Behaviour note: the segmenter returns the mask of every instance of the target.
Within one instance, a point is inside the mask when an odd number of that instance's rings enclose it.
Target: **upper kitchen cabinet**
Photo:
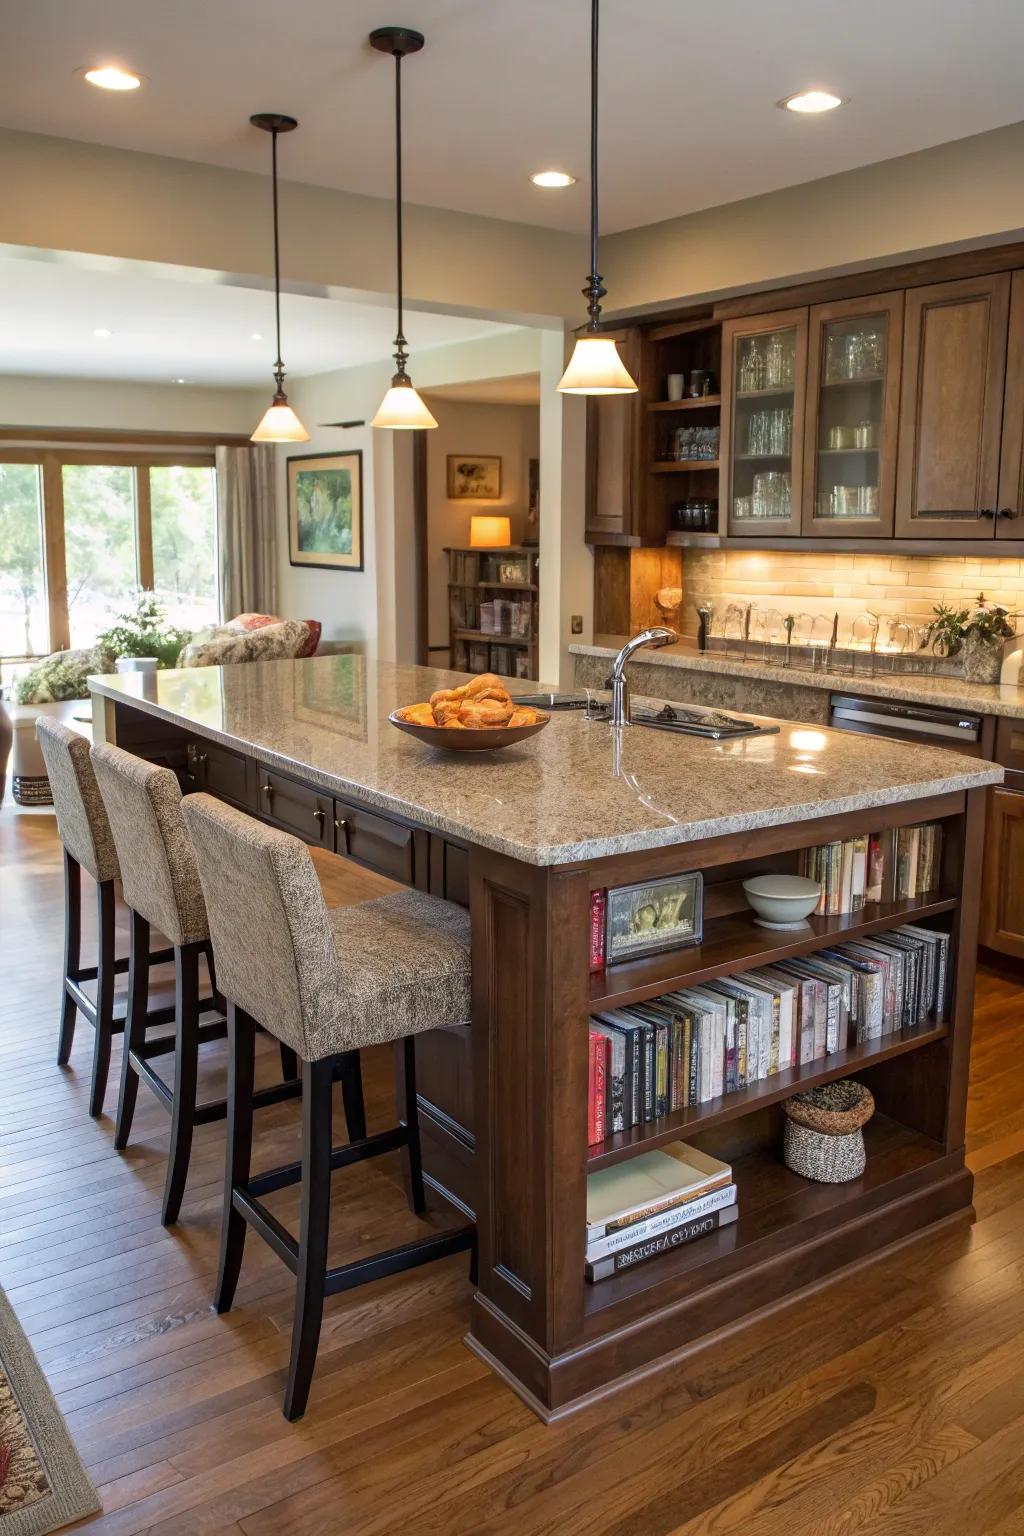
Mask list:
[[[586,401],[587,460],[586,473],[586,536],[588,543],[614,545],[636,545],[651,541],[649,531],[645,529],[642,465],[644,412],[641,394],[588,397]],[[644,352],[639,328],[634,327],[607,334],[617,341],[624,366],[642,387]],[[654,541],[664,543],[664,529]]]
[[[991,540],[997,523],[1011,520],[999,519],[1000,445],[1011,285],[1009,274],[1003,273],[909,289],[906,294],[895,523],[896,537]]]
[[[722,334],[721,498],[728,510],[729,534],[753,537],[773,537],[800,533],[803,462],[803,431],[807,366],[808,310],[798,309],[724,322]]]
[[[1012,275],[1006,381],[1005,386],[998,502],[995,532],[998,539],[1024,539],[1024,272],[1018,271]]]
[[[904,300],[902,291],[812,306],[809,321],[807,406],[803,437],[803,533],[817,537],[886,537],[893,533]]]

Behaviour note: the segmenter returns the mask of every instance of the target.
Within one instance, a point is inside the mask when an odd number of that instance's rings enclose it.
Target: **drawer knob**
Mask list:
[[[325,819],[325,812],[321,807],[317,806],[313,811],[313,816],[319,828],[322,832]]]
[[[344,852],[347,854],[349,850],[349,833],[350,829],[348,820],[344,818],[340,818],[334,817],[334,824],[336,831],[343,835],[343,844]]]
[[[274,791],[273,785],[267,780],[262,787],[262,793],[269,798],[272,798]]]

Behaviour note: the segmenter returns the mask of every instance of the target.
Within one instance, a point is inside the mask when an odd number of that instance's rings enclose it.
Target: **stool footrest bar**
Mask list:
[[[438,1233],[430,1237],[419,1239],[365,1259],[355,1261],[326,1271],[324,1285],[324,1296],[335,1294],[386,1276],[390,1276],[432,1261],[471,1249],[475,1239],[475,1228],[467,1227]]]
[[[278,1255],[293,1273],[297,1272],[298,1260],[298,1243],[267,1209],[246,1190],[235,1188],[231,1194],[234,1207]]]

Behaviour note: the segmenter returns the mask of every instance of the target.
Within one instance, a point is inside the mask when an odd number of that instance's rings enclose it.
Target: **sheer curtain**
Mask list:
[[[241,612],[275,613],[277,597],[276,451],[272,444],[258,444],[236,447],[218,446],[216,455],[221,614],[226,620]]]

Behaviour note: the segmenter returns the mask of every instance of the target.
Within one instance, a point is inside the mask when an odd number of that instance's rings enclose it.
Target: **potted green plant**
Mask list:
[[[111,626],[98,637],[97,647],[112,653],[116,659],[151,660],[158,669],[173,668],[183,647],[191,637],[190,632],[168,625],[165,609],[151,591],[138,593],[134,606],[117,615]]]
[[[967,680],[983,683],[998,683],[1001,669],[1003,641],[1016,633],[1012,620],[1018,617],[1002,605],[986,602],[983,593],[979,593],[975,606],[961,608],[940,604],[934,608],[935,617],[928,626],[928,635],[934,651],[944,658],[960,658],[962,673]]]

